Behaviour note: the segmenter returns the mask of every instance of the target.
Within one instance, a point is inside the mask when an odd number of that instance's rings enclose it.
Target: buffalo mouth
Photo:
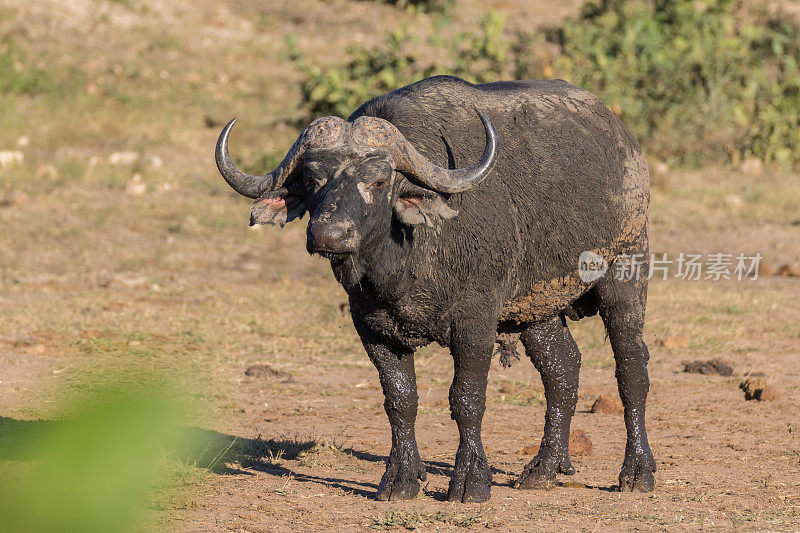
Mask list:
[[[349,252],[336,252],[321,250],[316,250],[312,253],[315,253],[333,262],[342,262],[348,259],[352,254]]]

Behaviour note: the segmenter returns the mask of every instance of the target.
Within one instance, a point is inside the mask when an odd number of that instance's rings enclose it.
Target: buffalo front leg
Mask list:
[[[380,501],[413,499],[420,492],[420,481],[426,479],[426,472],[420,458],[415,437],[415,423],[418,401],[413,355],[413,351],[405,349],[391,348],[383,344],[370,342],[362,336],[362,341],[371,360],[377,369],[385,398],[384,406],[391,426],[392,444],[385,472],[379,484],[376,499]]]
[[[645,314],[647,287],[647,280],[636,280],[620,281],[612,278],[606,280],[597,287],[600,311],[615,358],[618,389],[624,408],[624,417],[627,434],[627,440],[623,464],[619,478],[619,491],[649,492],[653,490],[656,465],[648,440],[645,428],[645,407],[649,387],[648,364],[649,352],[642,338]]]
[[[572,475],[575,471],[570,461],[568,445],[570,425],[577,401],[580,364],[580,354],[577,346],[562,318],[558,317],[548,322],[532,326],[521,334],[521,339],[528,355],[541,375],[546,401],[546,408],[544,434],[537,454],[525,468],[515,486],[522,489],[547,488],[554,486],[557,473]]]
[[[490,498],[491,473],[481,440],[481,426],[485,407],[487,379],[496,331],[486,331],[485,324],[466,323],[454,326],[451,338],[451,352],[454,359],[454,378],[450,389],[449,398],[452,418],[457,422],[460,439],[447,497],[449,501],[472,502],[483,502]]]

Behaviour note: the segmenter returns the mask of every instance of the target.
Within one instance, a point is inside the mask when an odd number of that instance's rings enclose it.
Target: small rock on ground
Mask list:
[[[147,186],[144,182],[141,176],[137,173],[138,174],[134,174],[127,184],[125,190],[126,194],[133,196],[140,196],[145,194],[147,190]]]

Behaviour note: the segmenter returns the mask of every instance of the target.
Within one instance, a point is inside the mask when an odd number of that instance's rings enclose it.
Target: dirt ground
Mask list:
[[[651,350],[648,429],[658,468],[653,494],[623,494],[613,491],[626,442],[622,415],[589,412],[599,394],[616,394],[612,354],[597,317],[570,325],[583,354],[579,402],[572,428],[584,430],[593,442],[592,454],[572,457],[577,473],[550,491],[520,491],[510,487],[542,435],[544,408],[541,381],[525,357],[506,370],[493,361],[482,436],[495,477],[491,501],[478,506],[444,502],[458,436],[446,402],[453,364],[446,350],[427,346],[416,355],[420,402],[416,436],[429,474],[422,493],[414,502],[373,502],[391,440],[377,376],[360,345],[347,312],[346,299],[323,260],[306,254],[303,222],[280,228],[248,229],[249,203],[230,192],[216,173],[211,153],[219,129],[206,124],[241,115],[233,141],[237,160],[252,161],[293,141],[297,75],[285,61],[284,37],[295,33],[300,48],[334,62],[349,42],[369,42],[403,20],[428,28],[436,21],[370,2],[186,2],[182,0],[69,2],[9,0],[0,9],[0,32],[21,50],[20,69],[46,68],[55,85],[38,96],[3,95],[0,150],[21,151],[25,160],[0,169],[0,422],[48,420],[63,415],[63,399],[126,367],[144,368],[170,376],[191,404],[185,418],[201,449],[175,459],[182,472],[151,500],[139,522],[139,530],[210,531],[358,530],[495,528],[512,531],[607,530],[800,530],[800,277],[791,276],[800,263],[800,180],[795,173],[767,168],[680,171],[654,165],[650,230],[653,253],[763,254],[762,276],[758,280],[684,281],[673,277],[651,283],[646,338]],[[449,28],[467,24],[492,7],[506,13],[517,27],[553,22],[575,11],[580,2],[463,1],[448,20]],[[682,361],[719,358],[734,366],[731,377],[684,373]],[[773,401],[746,401],[739,383],[752,373],[760,373],[777,396]],[[266,365],[258,376],[244,374],[253,365]]]

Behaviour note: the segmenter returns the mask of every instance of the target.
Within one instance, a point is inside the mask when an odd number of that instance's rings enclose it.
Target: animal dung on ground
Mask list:
[[[570,432],[569,439],[569,451],[571,456],[588,456],[592,454],[593,450],[593,445],[591,439],[585,431],[580,429],[575,429]]]
[[[787,263],[785,264],[781,264],[777,269],[774,276],[785,277],[800,277],[800,266],[796,264]]]
[[[625,411],[623,405],[620,399],[616,396],[603,394],[597,398],[591,407],[591,413],[608,414],[621,414]]]
[[[272,368],[268,365],[264,364],[256,364],[252,365],[245,370],[245,375],[252,377],[260,377],[260,378],[272,376],[276,376],[280,375],[280,372]]]
[[[744,392],[746,400],[769,401],[775,400],[777,396],[774,387],[769,386],[764,379],[757,377],[751,377],[740,383],[740,387]]]
[[[539,446],[534,444],[530,445],[527,445],[523,447],[520,451],[521,454],[526,455],[536,455],[538,452]]]
[[[688,373],[709,374],[717,374],[723,376],[731,376],[733,373],[733,367],[717,358],[705,361],[698,360],[692,361],[683,361],[683,371]]]
[[[27,193],[21,190],[12,190],[0,201],[0,205],[6,207],[19,207],[23,206],[28,203],[29,197]]]

